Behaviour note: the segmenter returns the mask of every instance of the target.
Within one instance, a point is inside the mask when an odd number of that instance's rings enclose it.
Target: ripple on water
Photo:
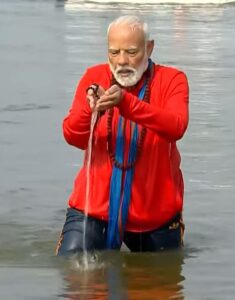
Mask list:
[[[12,125],[16,125],[23,124],[23,122],[17,121],[4,120],[0,120],[0,124]]]
[[[20,112],[36,110],[41,110],[50,109],[53,107],[50,105],[40,105],[33,103],[25,103],[27,104],[18,105],[14,104],[8,105],[2,109],[1,108],[0,112]]]

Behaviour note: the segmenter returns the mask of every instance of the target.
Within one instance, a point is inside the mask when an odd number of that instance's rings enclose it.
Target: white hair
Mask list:
[[[145,42],[146,41],[150,40],[150,35],[148,29],[148,24],[142,21],[139,17],[131,15],[127,15],[119,17],[109,24],[107,31],[107,35],[109,34],[110,28],[114,25],[122,25],[124,24],[129,25],[132,30],[135,30],[135,28],[138,28],[143,30],[145,38]]]

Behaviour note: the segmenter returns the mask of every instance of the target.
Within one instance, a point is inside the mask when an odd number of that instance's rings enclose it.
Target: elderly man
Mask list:
[[[123,16],[113,21],[108,28],[108,64],[102,64],[88,68],[78,85],[70,111],[63,123],[63,131],[66,142],[78,148],[87,150],[82,167],[77,175],[67,211],[66,219],[57,248],[57,255],[67,255],[86,250],[120,249],[123,241],[131,251],[156,251],[178,247],[182,246],[182,236],[184,227],[182,219],[184,185],[180,165],[180,156],[176,143],[184,134],[188,124],[188,85],[186,75],[177,69],[156,64],[150,59],[155,43],[149,38],[148,25],[135,16]],[[91,131],[91,121],[96,113],[98,116],[92,134],[92,153],[88,154],[88,144]],[[87,163],[90,156],[91,162]]]

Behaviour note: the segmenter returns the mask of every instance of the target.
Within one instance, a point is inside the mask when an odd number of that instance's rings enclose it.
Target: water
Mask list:
[[[87,220],[87,216],[89,209],[89,205],[90,193],[89,195],[90,187],[90,171],[91,165],[92,149],[93,135],[94,129],[97,119],[98,114],[95,110],[92,114],[91,119],[90,130],[90,134],[88,142],[87,155],[86,178],[87,176],[86,193],[85,213],[85,216],[83,224],[83,233],[84,231],[83,238],[83,250],[84,248],[83,255],[83,262],[84,268],[86,271],[89,267],[89,263],[87,250],[86,243],[86,234]]]
[[[0,152],[1,156],[0,191],[0,299],[18,300],[29,299],[145,299],[230,300],[234,298],[235,287],[234,232],[235,190],[234,186],[235,162],[234,158],[235,132],[234,126],[235,62],[234,22],[235,5],[172,5],[98,4],[66,1],[48,1],[0,0]],[[182,68],[187,73],[190,84],[190,124],[186,135],[180,144],[185,182],[185,209],[184,216],[186,225],[185,246],[183,251],[157,254],[132,254],[125,251],[121,253],[97,253],[97,261],[89,260],[89,268],[86,272],[81,266],[81,256],[65,261],[54,257],[55,248],[65,217],[67,200],[72,188],[74,176],[82,163],[83,153],[67,145],[62,136],[61,123],[71,103],[76,84],[87,66],[106,60],[106,27],[113,18],[124,13],[135,13],[143,15],[149,21],[153,37],[156,43],[153,60]]]

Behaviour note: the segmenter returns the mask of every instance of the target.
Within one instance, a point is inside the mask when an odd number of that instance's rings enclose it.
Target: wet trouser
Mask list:
[[[81,211],[72,208],[68,208],[67,211],[66,218],[57,247],[56,252],[57,256],[65,256],[84,251],[84,249],[88,251],[102,250],[106,249],[107,222],[92,217],[88,217],[86,222],[84,222],[85,216]],[[159,229],[141,233],[125,232],[123,241],[130,250],[136,252],[143,251],[156,251],[181,247],[182,243],[183,230],[184,226],[181,219],[181,215],[179,214],[168,223]]]

